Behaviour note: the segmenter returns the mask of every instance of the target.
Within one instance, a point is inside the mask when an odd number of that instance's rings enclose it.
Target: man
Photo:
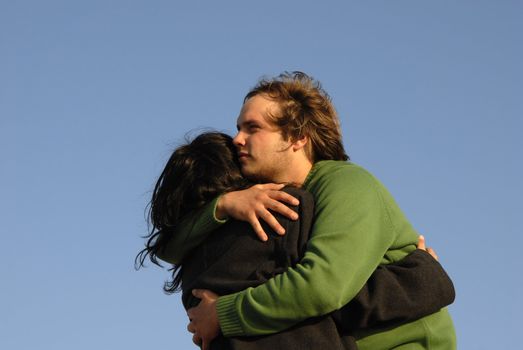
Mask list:
[[[234,140],[240,159],[243,175],[261,182],[292,183],[311,192],[316,203],[315,221],[305,256],[297,266],[257,287],[219,298],[208,291],[195,291],[195,295],[203,300],[200,305],[187,313],[192,321],[187,328],[205,342],[209,342],[221,330],[227,336],[255,335],[268,334],[283,330],[303,320],[339,309],[354,297],[378,265],[398,261],[414,250],[418,236],[385,188],[369,173],[355,164],[346,162],[347,158],[341,142],[341,134],[335,110],[326,94],[317,83],[302,73],[283,75],[271,81],[262,81],[246,96],[238,121],[238,133]],[[268,209],[293,217],[293,213],[279,201],[295,204],[293,197],[278,191],[283,185],[268,184],[256,186],[247,190],[228,193],[214,201],[191,227],[185,227],[176,239],[190,242],[196,246],[204,240],[209,230],[219,225],[220,220],[229,217],[249,222],[260,237],[267,239],[258,219],[264,220],[278,232],[284,232]],[[357,335],[359,349],[451,349],[455,348],[454,328],[448,312],[444,309],[431,315],[395,328],[362,332]],[[189,251],[188,245],[178,245],[183,251],[175,252],[181,257]]]

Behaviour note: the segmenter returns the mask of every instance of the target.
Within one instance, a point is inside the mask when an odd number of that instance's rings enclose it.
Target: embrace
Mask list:
[[[144,248],[135,259],[140,267],[147,257],[157,265],[159,259],[172,264],[172,280],[163,287],[166,292],[182,291],[182,300],[188,312],[188,329],[193,335],[193,342],[203,349],[403,349],[456,349],[455,328],[446,307],[454,301],[453,285],[431,249],[427,248],[385,187],[369,172],[349,160],[343,146],[338,116],[328,95],[316,80],[300,71],[260,81],[246,96],[236,122],[238,131],[234,138],[218,132],[203,133],[174,151],[157,182],[151,199],[149,216],[152,227]]]

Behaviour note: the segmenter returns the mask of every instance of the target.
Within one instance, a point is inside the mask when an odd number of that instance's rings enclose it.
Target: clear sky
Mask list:
[[[460,349],[513,349],[520,339],[523,309],[521,199],[523,195],[521,154],[523,71],[521,1],[225,1],[20,1],[0,2],[0,198],[1,228],[0,349],[65,349],[193,349],[178,295],[165,296],[161,289],[168,272],[152,266],[135,272],[132,261],[144,242],[140,237],[148,232],[143,214],[153,185],[171,151],[189,130],[208,127],[232,133],[244,94],[262,75],[272,76],[286,70],[303,70],[320,80],[331,95],[341,117],[344,142],[351,158],[374,173],[391,191],[416,228],[426,236],[456,284],[457,301],[449,308],[456,324]]]

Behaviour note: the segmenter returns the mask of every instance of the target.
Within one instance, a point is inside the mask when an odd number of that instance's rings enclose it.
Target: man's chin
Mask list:
[[[240,170],[242,174],[245,178],[250,179],[254,174],[250,168],[246,166],[241,166],[241,168]]]
[[[260,173],[255,170],[244,165],[244,166],[241,167],[241,172],[243,176],[244,177],[250,181],[255,182],[261,182],[259,177]]]
[[[262,173],[258,171],[246,169],[242,168],[241,171],[242,174],[245,178],[254,183],[265,183],[274,182],[269,178],[268,178]]]

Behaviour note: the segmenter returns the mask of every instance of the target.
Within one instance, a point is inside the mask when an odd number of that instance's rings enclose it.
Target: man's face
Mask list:
[[[238,132],[233,141],[237,148],[242,172],[245,177],[262,182],[287,182],[286,175],[290,164],[289,160],[292,155],[292,143],[283,139],[281,132],[278,127],[268,121],[266,117],[269,112],[272,115],[277,115],[279,111],[277,103],[261,95],[255,95],[246,101],[241,110],[237,122]]]

